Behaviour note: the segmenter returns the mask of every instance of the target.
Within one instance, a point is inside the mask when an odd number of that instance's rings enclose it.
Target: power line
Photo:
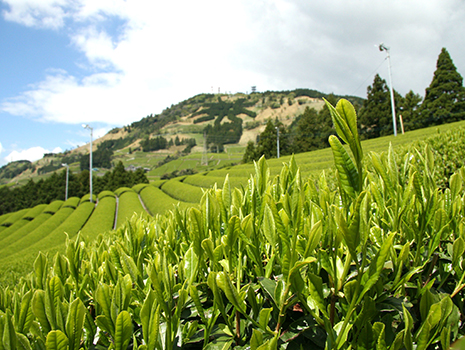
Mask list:
[[[383,59],[383,60],[375,70],[371,73],[370,74],[357,88],[351,95],[354,95],[365,83],[366,85],[366,81],[372,77],[379,69],[384,63],[387,59],[387,57]]]

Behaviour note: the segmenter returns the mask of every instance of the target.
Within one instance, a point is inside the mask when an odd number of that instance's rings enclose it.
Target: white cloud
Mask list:
[[[3,146],[2,145],[0,141],[0,152],[1,154],[4,150]]]
[[[461,73],[465,75],[465,56],[461,37],[465,31],[464,6],[460,0],[403,1],[397,0],[389,2],[362,0],[355,3],[339,0],[306,2],[302,0],[244,1],[227,2],[211,0],[194,1],[52,0],[3,0],[11,7],[4,15],[6,19],[32,26],[59,28],[69,21],[74,24],[69,32],[71,43],[87,58],[87,66],[83,67],[84,76],[58,70],[48,72],[46,79],[32,86],[22,94],[1,104],[0,108],[10,114],[63,123],[104,122],[113,125],[125,125],[199,93],[215,91],[246,91],[255,84],[259,91],[277,89],[281,90],[306,87],[326,92],[365,95],[366,86],[374,80],[370,75],[386,57],[373,46],[382,42],[391,47],[392,66],[394,87],[403,95],[411,89],[422,94],[431,81],[440,48],[447,47]],[[122,22],[116,32],[106,25],[115,19]],[[387,65],[383,64],[378,72],[387,79]],[[362,89],[356,89],[367,80]]]
[[[7,162],[23,160],[35,161],[42,158],[45,153],[59,153],[63,151],[60,147],[56,147],[52,152],[39,146],[35,146],[37,147],[32,147],[28,149],[18,151],[16,150],[13,151],[3,159]]]
[[[4,10],[4,16],[6,20],[16,22],[31,27],[43,27],[55,29],[63,27],[65,18],[69,15],[64,10],[69,7],[72,2],[65,0],[2,0],[10,6],[9,10]]]

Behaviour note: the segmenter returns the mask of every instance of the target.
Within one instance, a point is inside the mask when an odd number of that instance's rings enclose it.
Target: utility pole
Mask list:
[[[393,89],[392,82],[391,69],[390,54],[389,52],[390,48],[385,46],[382,42],[379,46],[379,50],[382,51],[386,51],[388,63],[389,81],[389,83],[391,102],[392,113],[393,123],[394,136],[397,136],[396,115],[395,109],[395,105]]]
[[[68,189],[69,173],[69,165],[65,163],[61,163],[63,164],[61,165],[66,167],[66,178],[65,195],[65,202],[68,198]]]
[[[91,204],[93,202],[92,193],[92,167],[93,169],[92,160],[92,146],[93,132],[93,128],[88,125],[84,124],[82,124],[82,127],[86,129],[90,130],[90,162],[89,166],[90,174],[90,200]]]
[[[280,128],[276,127],[275,128],[277,132],[277,157],[279,160],[280,156],[280,151],[279,136],[279,129]]]

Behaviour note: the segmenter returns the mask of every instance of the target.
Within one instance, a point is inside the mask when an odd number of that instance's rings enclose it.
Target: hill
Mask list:
[[[239,162],[247,142],[255,139],[264,129],[267,121],[277,119],[288,127],[308,106],[320,110],[324,104],[322,98],[329,95],[310,89],[297,89],[292,91],[269,91],[261,93],[244,94],[240,93],[232,95],[222,94],[200,94],[167,108],[157,115],[150,115],[129,125],[109,131],[105,136],[93,141],[94,167],[99,168],[97,176],[104,174],[111,165],[121,161],[128,168],[142,167],[151,171],[148,176],[153,180],[160,178],[164,173],[156,169],[168,160],[189,153],[203,153],[205,144],[208,152],[224,151],[225,156],[220,157],[206,167],[198,169],[204,170],[212,166],[217,167]],[[88,168],[88,164],[81,164],[88,159],[81,156],[89,153],[89,145],[84,145],[73,150],[58,154],[48,154],[42,159],[33,163],[25,161],[14,162],[0,168],[0,184],[17,185],[25,184],[29,179],[38,179],[50,176],[51,173],[62,168],[61,163],[70,164],[70,170],[75,173]],[[363,98],[346,96],[355,105],[361,105]],[[165,140],[167,145],[158,145]]]

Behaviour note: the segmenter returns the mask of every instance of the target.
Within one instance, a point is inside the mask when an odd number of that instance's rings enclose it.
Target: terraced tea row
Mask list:
[[[98,195],[96,203],[90,202],[90,196],[86,195],[82,198],[72,197],[65,202],[61,201],[55,201],[48,205],[39,205],[35,207],[0,216],[0,283],[7,281],[12,282],[16,275],[21,275],[25,271],[29,271],[35,258],[39,252],[53,254],[64,250],[66,239],[72,239],[80,232],[85,239],[92,241],[100,234],[122,226],[128,219],[135,215],[144,217],[162,214],[178,205],[182,209],[194,206],[200,201],[201,188],[183,183],[178,180],[169,180],[164,185],[173,193],[191,194],[186,197],[190,202],[181,201],[174,198],[161,189],[152,185],[143,184],[137,185],[132,188],[121,188],[114,192],[104,191]]]

